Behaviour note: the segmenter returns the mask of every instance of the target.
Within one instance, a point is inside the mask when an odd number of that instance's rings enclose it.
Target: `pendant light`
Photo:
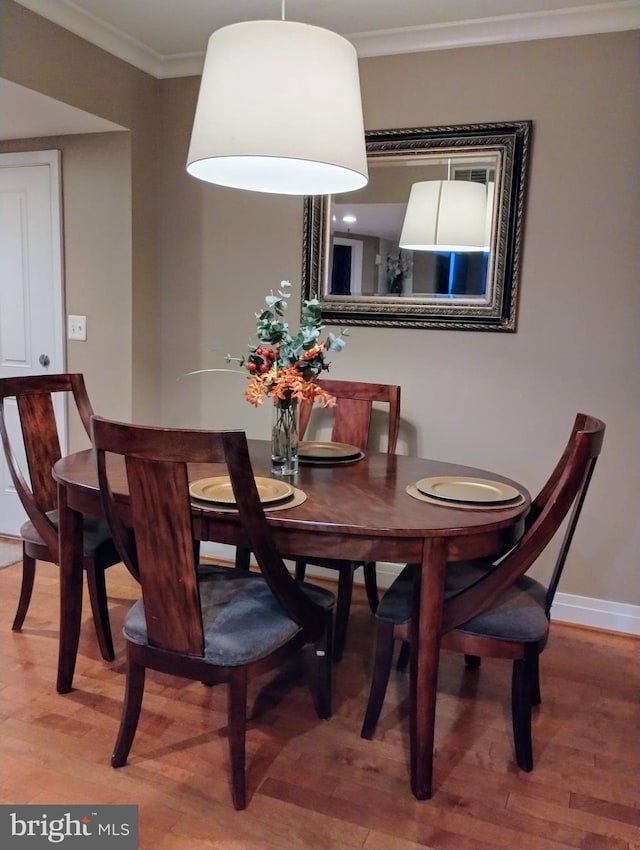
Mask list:
[[[399,242],[399,248],[410,250],[459,252],[487,250],[487,227],[488,205],[487,190],[484,184],[463,180],[451,180],[451,160],[448,160],[447,180],[422,181],[412,185]],[[493,192],[490,199],[493,207]]]
[[[224,186],[267,193],[298,195],[324,195],[352,191],[367,185],[368,173],[357,56],[354,46],[344,38],[324,28],[284,20],[284,0],[281,20],[248,21],[217,29],[209,39],[187,161],[187,172],[199,179]]]

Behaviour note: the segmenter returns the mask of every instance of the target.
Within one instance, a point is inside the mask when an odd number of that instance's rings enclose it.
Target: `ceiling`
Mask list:
[[[640,29],[640,0],[436,0],[286,0],[285,19],[321,26],[346,36],[355,46],[359,56],[364,57],[634,29]],[[246,20],[280,19],[284,0],[72,0],[15,0],[22,5],[159,79],[200,74],[209,35],[220,27]],[[101,119],[0,78],[0,140],[123,129]]]
[[[640,0],[286,0],[285,19],[324,27],[343,35],[353,42],[360,56],[384,55],[454,47],[639,28],[640,24]],[[158,77],[200,74],[208,37],[217,28],[245,20],[280,19],[283,0],[72,0],[16,0],[22,5]]]

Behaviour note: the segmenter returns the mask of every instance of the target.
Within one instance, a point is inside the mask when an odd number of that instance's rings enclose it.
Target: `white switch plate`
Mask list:
[[[68,339],[75,340],[86,341],[86,316],[72,315],[68,315]]]

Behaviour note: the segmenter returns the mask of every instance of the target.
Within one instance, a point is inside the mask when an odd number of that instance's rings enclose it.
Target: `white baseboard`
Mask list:
[[[614,632],[640,636],[640,606],[592,598],[558,592],[556,595],[551,614],[552,620]],[[377,565],[377,577],[379,588],[387,588],[401,569],[400,565],[380,561]],[[201,551],[205,555],[233,562],[235,547],[212,543],[203,543]],[[336,575],[334,571],[309,566],[306,575],[335,580]],[[358,585],[363,583],[361,573],[357,573],[354,580]]]
[[[601,629],[608,631],[640,636],[640,606],[557,592],[551,611],[552,620]]]

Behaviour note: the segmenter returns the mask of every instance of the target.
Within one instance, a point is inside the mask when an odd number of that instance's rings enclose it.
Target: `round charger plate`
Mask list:
[[[327,460],[346,459],[355,457],[361,454],[361,450],[352,445],[336,442],[322,442],[304,441],[299,443],[298,448],[298,457],[319,460]]]
[[[280,501],[264,504],[263,509],[265,513],[288,510],[297,507],[305,502],[307,498],[306,492],[296,487],[292,487],[292,495]],[[219,513],[232,513],[237,514],[238,510],[236,504],[221,504],[199,500],[196,500],[191,503],[193,507],[203,511],[209,511]]]
[[[512,486],[499,481],[477,478],[471,478],[451,476],[443,476],[420,479],[415,485],[418,491],[430,497],[448,501],[482,503],[494,503],[510,501],[517,498],[520,494],[518,490]]]
[[[235,505],[236,502],[229,476],[218,476],[198,480],[191,483],[189,487],[190,495],[195,498],[221,505]],[[269,478],[256,477],[256,484],[261,503],[268,504],[279,502],[289,498],[293,492],[292,487],[285,482]]]
[[[520,493],[514,498],[507,501],[497,502],[479,502],[459,501],[436,498],[426,495],[416,488],[416,484],[411,484],[406,487],[407,494],[420,501],[446,509],[486,511],[495,510],[506,510],[517,507],[525,503],[526,499],[524,495]]]
[[[356,455],[347,457],[326,457],[318,458],[303,456],[299,456],[299,461],[300,465],[309,466],[324,466],[329,467],[342,466],[354,463],[359,461],[365,457],[365,453],[361,451]]]

